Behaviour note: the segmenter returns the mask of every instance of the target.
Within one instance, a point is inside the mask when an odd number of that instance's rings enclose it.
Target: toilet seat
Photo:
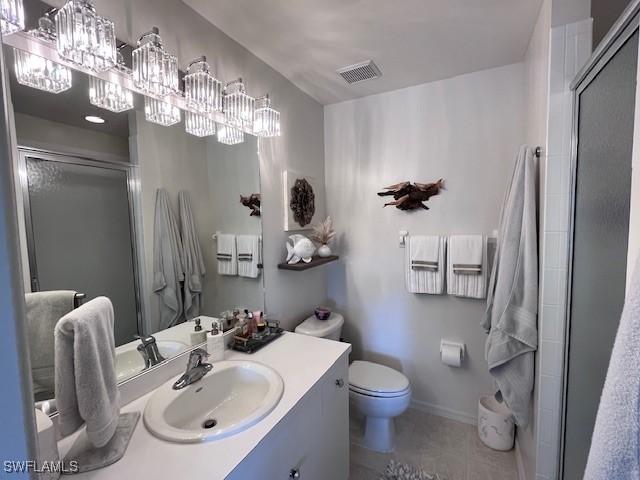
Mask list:
[[[408,378],[400,372],[386,366],[366,361],[354,361],[349,368],[349,386],[350,390],[356,393],[373,397],[386,398],[397,397],[405,395],[410,392],[410,386]]]
[[[411,387],[408,388],[403,391],[397,392],[377,392],[358,388],[352,385],[349,385],[349,390],[352,392],[371,397],[380,398],[391,398],[400,397],[411,393]]]

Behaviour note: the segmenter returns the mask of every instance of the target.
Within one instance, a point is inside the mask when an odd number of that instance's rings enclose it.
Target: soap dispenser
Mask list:
[[[194,346],[206,342],[207,338],[206,335],[206,331],[204,331],[201,325],[201,319],[196,317],[194,331],[190,333],[190,341],[192,346]]]
[[[221,326],[218,322],[212,322],[212,330],[208,333],[206,337],[207,345],[207,351],[209,354],[209,361],[213,362],[218,361],[224,360],[225,343],[223,333]]]

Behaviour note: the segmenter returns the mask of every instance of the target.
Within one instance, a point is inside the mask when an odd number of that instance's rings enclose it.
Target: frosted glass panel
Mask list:
[[[116,346],[131,341],[138,332],[132,245],[126,172],[118,170],[29,158],[27,162],[29,197],[35,256],[40,291],[67,289],[85,293],[87,300],[103,295],[110,298],[114,306]]]
[[[582,479],[599,401],[624,301],[629,218],[638,36],[637,31],[607,64],[581,94],[579,100],[578,144],[571,299],[568,380],[565,439],[564,479]]]

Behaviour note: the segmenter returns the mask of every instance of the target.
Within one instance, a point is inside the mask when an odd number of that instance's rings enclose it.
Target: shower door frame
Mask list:
[[[565,436],[568,387],[568,376],[571,322],[571,311],[574,243],[575,229],[575,218],[579,133],[580,95],[590,84],[622,47],[640,28],[640,0],[633,0],[628,6],[594,51],[585,65],[578,73],[570,85],[573,101],[571,136],[570,171],[570,191],[569,216],[567,269],[564,319],[565,323],[561,402],[560,447],[558,471],[560,479],[564,478]]]
[[[138,167],[132,163],[103,160],[96,160],[64,153],[60,153],[38,148],[18,146],[18,162],[23,202],[29,269],[29,276],[31,291],[39,291],[39,286],[37,282],[38,274],[33,226],[32,221],[27,170],[27,159],[32,158],[61,163],[120,171],[126,173],[127,193],[127,199],[131,237],[131,242],[134,288],[134,294],[136,309],[136,323],[138,334],[143,336],[145,321],[144,303],[142,299],[142,283],[143,259],[139,251],[139,235],[142,230],[137,220],[140,209],[140,183]]]

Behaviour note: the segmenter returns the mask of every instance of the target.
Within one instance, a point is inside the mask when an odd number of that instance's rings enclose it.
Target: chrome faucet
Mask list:
[[[136,338],[140,339],[141,343],[137,348],[138,351],[144,359],[145,369],[158,364],[165,360],[165,359],[160,353],[157,345],[156,340],[153,336],[149,336],[145,337],[136,336]]]
[[[173,390],[178,390],[186,387],[198,381],[208,373],[213,368],[212,364],[203,362],[203,359],[205,359],[209,356],[206,350],[199,348],[195,348],[190,354],[186,371],[173,385]]]

